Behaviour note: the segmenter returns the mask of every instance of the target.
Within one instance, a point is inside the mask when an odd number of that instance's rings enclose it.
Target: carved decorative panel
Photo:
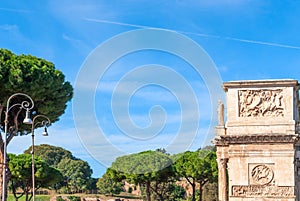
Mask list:
[[[273,168],[274,164],[249,164],[249,184],[252,185],[262,185],[271,184],[272,180],[273,182],[274,175]]]
[[[233,185],[232,188],[232,196],[235,197],[275,197],[273,198],[280,197],[294,197],[294,187],[292,186],[278,186],[274,184],[274,164],[249,164],[249,169],[248,167],[249,175],[249,185]]]
[[[294,143],[299,140],[299,136],[296,134],[292,134],[294,135],[251,135],[231,136],[219,136],[214,139],[214,144],[217,145],[222,146],[220,145],[239,144],[256,144],[275,143]]]
[[[281,89],[273,90],[268,90],[264,89],[266,90],[239,90],[238,93],[239,116],[240,117],[280,117],[284,116],[284,108],[283,99],[284,97]]]
[[[290,186],[283,186],[257,185],[251,185],[247,186],[239,185],[235,185],[233,186],[232,187],[232,196],[237,197],[284,197],[294,197],[294,187]]]

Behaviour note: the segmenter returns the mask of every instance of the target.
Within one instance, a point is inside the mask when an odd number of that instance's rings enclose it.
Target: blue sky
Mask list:
[[[36,133],[36,144],[46,143],[63,147],[71,151],[77,157],[89,162],[94,172],[93,177],[100,177],[115,156],[137,152],[148,149],[166,148],[173,152],[189,149],[194,150],[207,144],[213,137],[213,127],[216,123],[215,112],[216,98],[224,99],[224,94],[220,93],[219,81],[266,79],[298,79],[300,75],[300,20],[300,1],[228,0],[203,1],[195,0],[163,0],[157,1],[135,0],[125,0],[39,1],[3,1],[0,6],[0,47],[9,49],[17,54],[30,54],[52,61],[65,75],[67,80],[71,82],[77,93],[59,122],[49,128],[50,136],[46,138]],[[103,44],[109,44],[118,37],[126,36],[124,40],[103,52],[109,56],[116,54],[133,42],[125,34],[144,29],[149,29],[168,34],[171,38],[177,34],[182,38],[182,44],[165,40],[159,37],[155,38],[139,36],[143,46],[149,40],[169,47],[175,44],[177,50],[186,50],[190,55],[199,53],[190,51],[183,41],[192,40],[204,51],[198,55],[206,54],[214,63],[214,67],[202,66],[201,72],[197,72],[189,61],[169,52],[158,49],[140,49],[121,56],[110,63],[109,58],[97,59],[89,71],[85,71],[92,58],[103,49]],[[9,152],[20,153],[31,145],[30,136],[16,137],[8,147]],[[105,62],[110,64],[106,71],[99,77],[98,71]],[[76,119],[83,123],[76,123]],[[211,82],[216,83],[212,87]]]

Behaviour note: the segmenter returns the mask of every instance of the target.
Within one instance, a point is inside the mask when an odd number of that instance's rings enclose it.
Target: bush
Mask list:
[[[68,187],[64,186],[63,187],[59,189],[59,193],[64,194],[70,194],[71,192],[71,191]]]
[[[56,201],[64,201],[64,200],[61,196],[57,196],[56,199]]]
[[[68,196],[67,198],[71,201],[80,201],[81,200],[80,197],[76,196]]]
[[[169,185],[168,186],[168,191],[167,189],[168,194],[167,199],[170,200],[176,201],[180,201],[184,199],[186,195],[184,188],[175,184],[171,184]]]
[[[205,185],[203,189],[203,201],[217,201],[218,199],[218,184],[216,183],[209,183],[205,184]]]

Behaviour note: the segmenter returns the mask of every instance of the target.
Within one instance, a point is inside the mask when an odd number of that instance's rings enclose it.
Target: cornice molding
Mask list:
[[[268,143],[294,143],[298,141],[299,140],[299,136],[295,134],[290,134],[292,135],[242,135],[236,136],[238,135],[232,136],[225,136],[227,135],[222,136],[218,136],[214,139],[213,143],[217,146],[221,146],[233,144],[254,144],[252,143],[258,144],[263,143],[261,144]]]

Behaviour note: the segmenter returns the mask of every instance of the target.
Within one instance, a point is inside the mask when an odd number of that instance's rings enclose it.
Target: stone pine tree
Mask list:
[[[128,183],[132,183],[144,187],[146,192],[147,201],[151,201],[151,191],[157,194],[159,200],[163,200],[164,196],[156,187],[163,183],[168,183],[169,178],[173,177],[173,172],[171,168],[172,161],[169,156],[159,151],[150,151],[146,151],[134,154],[127,155],[119,157],[112,163],[110,176],[117,180],[124,178]]]
[[[122,192],[125,190],[124,186],[124,182],[120,181],[117,181],[110,177],[109,173],[105,173],[101,178],[99,178],[96,184],[98,191],[98,193],[106,195],[111,195],[111,196],[120,194]],[[109,169],[108,170],[109,172]]]
[[[46,60],[29,55],[16,55],[10,51],[5,49],[0,49],[0,113],[1,125],[0,130],[4,131],[4,115],[8,98],[15,93],[24,93],[29,95],[34,100],[35,106],[31,112],[34,114],[42,114],[49,117],[52,123],[58,121],[60,116],[64,113],[68,101],[71,100],[73,93],[73,89],[70,83],[66,81],[63,73],[55,68],[54,64]],[[18,113],[19,107],[15,109],[10,110],[9,121],[8,127],[13,129],[8,129],[7,146],[14,136],[28,134],[30,131],[30,126],[21,125],[22,120],[24,119],[25,113],[19,113],[18,119],[12,118]],[[3,173],[3,164],[9,162],[4,160],[3,136],[1,134],[0,141],[0,170],[1,174],[0,181],[0,190],[2,193]],[[10,105],[23,101],[16,98],[11,100]],[[9,177],[9,170],[7,173],[6,181]],[[18,130],[14,129],[18,125]],[[6,198],[1,198],[1,200],[5,200]]]
[[[176,159],[174,165],[176,172],[180,178],[184,179],[191,185],[192,189],[192,201],[196,201],[196,185],[199,184],[199,201],[202,201],[203,195],[203,186],[209,182],[215,182],[217,179],[218,172],[216,159],[216,155],[214,151],[206,150],[199,150],[194,152],[188,151],[173,157],[177,158]]]
[[[59,189],[63,192],[76,192],[84,190],[91,190],[93,186],[93,181],[96,189],[96,181],[91,177],[92,173],[92,170],[87,162],[77,158],[68,150],[61,147],[54,146],[46,144],[42,144],[35,146],[35,155],[42,159],[48,164],[52,167],[57,168],[62,174],[64,178],[64,182],[63,182],[58,185],[54,186],[55,189]],[[30,146],[24,153],[30,154],[32,150]]]
[[[33,191],[32,186],[32,161],[31,154],[21,154],[19,155],[9,154],[10,162],[11,179],[10,182],[12,191],[15,198],[17,200],[25,194],[25,200],[27,201],[32,199],[32,195],[31,192]],[[45,162],[36,156],[34,160],[35,162],[35,190],[42,188],[49,188],[53,185],[61,181],[63,178],[62,174],[56,169],[50,166]]]
[[[67,158],[63,158],[60,162],[57,167],[57,168],[62,174],[66,183],[66,191],[72,193],[78,193],[87,190],[89,186],[88,186],[91,179],[92,171],[92,170],[87,162],[79,159],[75,159],[75,160]]]
[[[76,159],[71,152],[61,147],[51,145],[47,144],[42,144],[38,145],[35,145],[34,148],[34,154],[42,159],[51,166],[57,168],[62,159],[66,158],[71,159]],[[23,152],[26,154],[30,154],[32,149],[32,146],[31,146]]]

